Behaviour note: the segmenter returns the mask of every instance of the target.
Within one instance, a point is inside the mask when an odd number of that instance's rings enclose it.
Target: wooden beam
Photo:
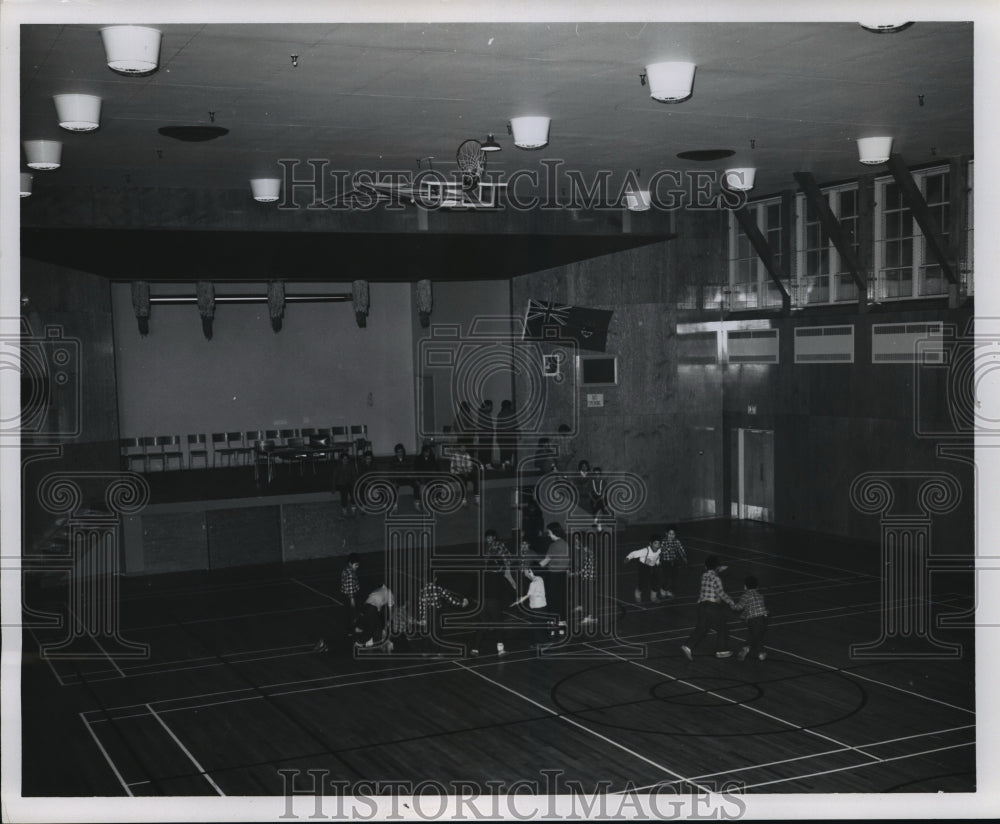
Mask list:
[[[27,229],[163,229],[206,232],[307,233],[322,235],[336,234],[493,235],[538,235],[622,237],[622,211],[621,207],[582,209],[520,209],[508,204],[501,209],[428,210],[412,205],[382,205],[366,210],[303,205],[292,208],[254,202],[246,190],[205,190],[73,187],[61,190],[59,198],[31,197],[21,201],[21,227]],[[654,236],[668,239],[668,217],[661,208],[630,215],[630,236]]]
[[[782,296],[782,309],[785,313],[790,311],[790,296],[782,281],[786,278],[785,274],[775,259],[766,240],[745,206],[733,212],[742,229],[765,267],[769,275],[780,291]]]
[[[959,283],[956,271],[954,251],[944,241],[934,225],[925,199],[900,155],[891,154],[888,163],[889,169],[900,188],[904,201],[910,209],[923,235],[932,259],[939,265],[950,285]]]
[[[790,283],[795,280],[796,266],[796,261],[793,255],[796,219],[795,214],[795,192],[791,190],[784,190],[781,194],[781,227],[782,231],[781,248],[781,259]]]
[[[859,309],[862,313],[867,312],[874,296],[871,286],[878,283],[874,263],[875,175],[865,174],[858,177],[858,201],[857,205],[858,215],[857,238],[858,244],[857,263],[859,270],[868,273],[868,287],[864,294],[859,294]]]
[[[957,283],[949,284],[949,308],[956,308],[967,298],[967,284],[962,282],[962,272],[968,265],[968,252],[967,248],[969,213],[969,189],[968,168],[969,158],[965,156],[951,158],[949,179],[950,189],[950,211],[949,234],[951,241],[950,247],[955,251],[956,271],[959,279]]]
[[[863,312],[867,306],[868,282],[868,274],[860,268],[852,247],[843,231],[840,222],[829,207],[827,199],[821,191],[812,174],[807,172],[797,172],[793,175],[806,199],[815,212],[838,252],[842,262],[847,269],[858,288],[859,304]],[[830,272],[830,279],[837,278],[837,273]],[[831,282],[831,291],[836,287]]]

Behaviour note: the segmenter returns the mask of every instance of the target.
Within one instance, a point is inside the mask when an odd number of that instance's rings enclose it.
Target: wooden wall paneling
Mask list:
[[[213,569],[254,564],[278,563],[282,561],[281,541],[280,510],[279,506],[262,506],[249,508],[208,510],[204,515],[207,533],[209,566]]]

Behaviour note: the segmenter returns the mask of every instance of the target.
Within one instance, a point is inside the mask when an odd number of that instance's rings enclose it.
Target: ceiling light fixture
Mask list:
[[[628,210],[636,212],[646,211],[650,209],[651,203],[651,196],[649,190],[628,190],[625,194],[625,205]]]
[[[893,142],[893,138],[889,136],[877,136],[857,139],[860,162],[867,165],[875,165],[885,163],[889,160]]]
[[[881,34],[886,33],[893,33],[901,31],[913,25],[912,21],[908,22],[899,22],[895,21],[877,22],[865,21],[858,24],[868,31]]]
[[[749,191],[754,188],[756,168],[742,167],[744,168],[734,168],[725,170],[723,177],[723,184],[729,189],[735,191]]]
[[[20,197],[23,198],[31,196],[32,192],[32,188],[33,174],[23,172],[20,175]]]
[[[639,75],[643,84],[649,83],[650,95],[654,100],[671,103],[679,102],[689,97],[692,93],[696,65],[690,62],[669,61],[647,65],[645,75]]]
[[[542,116],[526,116],[511,118],[508,128],[513,137],[516,146],[523,149],[538,149],[548,144],[549,136],[550,118]]]
[[[156,70],[158,63],[161,35],[159,30],[141,26],[125,26],[107,26],[101,29],[101,34],[104,45],[109,68],[122,74],[133,75],[147,74]]]
[[[250,180],[250,184],[251,190],[254,200],[263,203],[274,202],[278,200],[280,196],[281,186],[281,178],[257,178]]]
[[[481,144],[481,151],[488,152],[494,152],[502,150],[501,145],[496,141],[493,133],[489,133],[487,141]]]
[[[60,127],[70,131],[79,132],[93,131],[100,126],[101,98],[93,95],[77,94],[58,94],[53,97]]]
[[[37,170],[54,170],[60,168],[62,143],[58,141],[48,140],[28,140],[23,143],[28,167]]]

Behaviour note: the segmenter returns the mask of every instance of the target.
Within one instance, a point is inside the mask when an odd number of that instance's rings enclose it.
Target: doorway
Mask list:
[[[737,432],[736,447],[734,451],[735,465],[733,475],[734,482],[733,514],[740,519],[774,522],[774,434],[772,430],[749,429],[739,428]]]

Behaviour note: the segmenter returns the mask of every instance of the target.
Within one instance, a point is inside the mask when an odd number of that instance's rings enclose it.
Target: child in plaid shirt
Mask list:
[[[677,567],[682,564],[686,565],[688,561],[683,545],[677,538],[675,526],[669,526],[664,540],[661,541],[661,575],[663,588],[660,593],[661,597],[673,597],[673,590],[675,586]]]
[[[341,580],[341,593],[343,597],[344,609],[347,626],[347,634],[351,635],[354,631],[354,624],[358,614],[357,597],[360,590],[360,583],[358,573],[360,562],[359,554],[353,553],[348,556],[348,562],[342,571]]]
[[[423,587],[419,596],[419,625],[433,627],[436,613],[445,601],[454,606],[465,608],[469,603],[467,598],[461,598],[454,593],[437,584],[437,575],[434,571],[430,580]]]
[[[717,573],[719,566],[719,558],[710,554],[705,561],[705,571],[702,575],[695,628],[691,636],[680,648],[688,660],[693,660],[693,650],[711,628],[717,634],[715,655],[719,658],[727,658],[732,656],[732,651],[728,649],[727,615],[723,611],[723,602],[735,609],[735,604],[725,591],[722,582]]]
[[[750,654],[754,655],[761,661],[765,660],[767,655],[763,648],[763,643],[768,614],[763,597],[758,591],[758,580],[753,576],[748,576],[745,580],[745,588],[744,592],[736,603],[734,609],[742,613],[742,617],[747,621],[748,640],[749,645],[742,647],[738,654],[738,659],[742,661]]]
[[[453,447],[450,453],[451,458],[449,471],[457,479],[461,486],[462,500],[463,506],[468,506],[467,491],[467,485],[471,483],[475,503],[479,505],[480,497],[478,466],[474,464],[467,445],[464,441],[460,441],[457,445]]]
[[[342,571],[341,580],[341,589],[343,608],[346,625],[346,634],[352,637],[355,633],[355,625],[358,614],[356,601],[357,595],[360,590],[360,583],[357,570],[360,566],[360,559],[357,553],[353,553],[348,556],[348,562]],[[323,652],[329,649],[326,639],[320,639],[314,647],[314,651]]]

